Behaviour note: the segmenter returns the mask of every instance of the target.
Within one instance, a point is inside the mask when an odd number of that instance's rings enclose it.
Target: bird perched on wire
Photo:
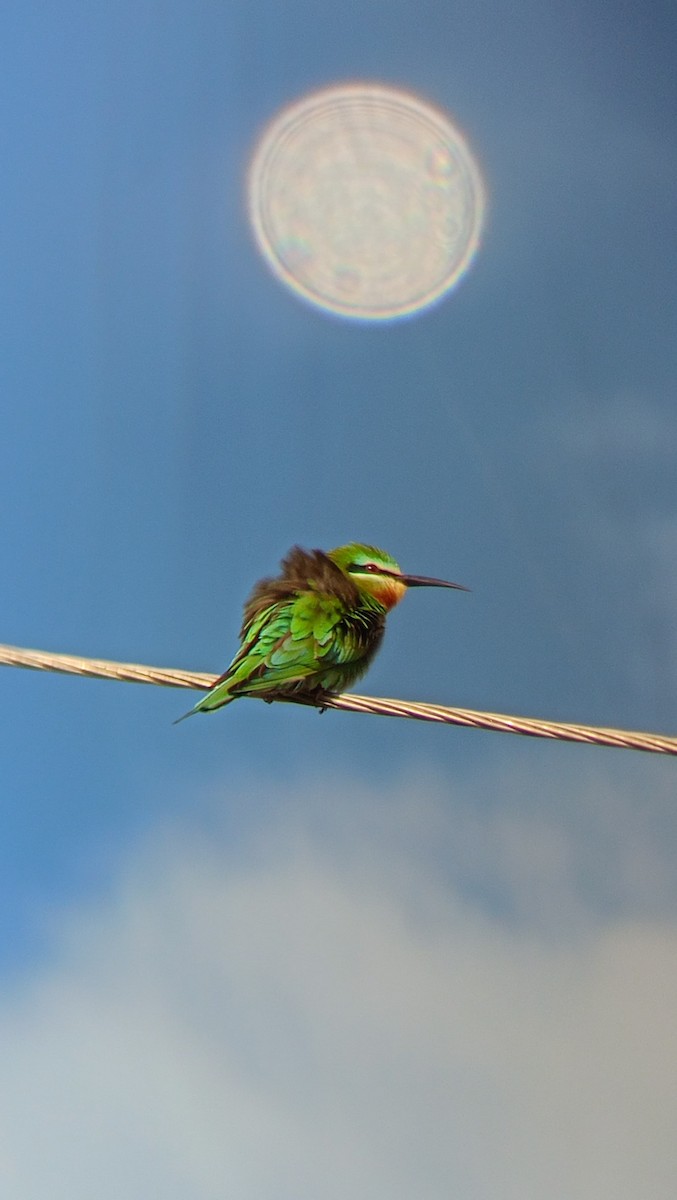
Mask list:
[[[290,700],[322,706],[323,697],[345,690],[367,670],[381,644],[387,613],[401,600],[408,588],[425,586],[469,590],[461,585],[433,578],[404,574],[393,557],[372,546],[352,543],[327,552],[293,547],[281,562],[280,576],[259,580],[246,602],[240,634],[241,645],[230,666],[192,710],[178,720],[198,712],[211,712],[242,696],[257,697],[267,700]]]

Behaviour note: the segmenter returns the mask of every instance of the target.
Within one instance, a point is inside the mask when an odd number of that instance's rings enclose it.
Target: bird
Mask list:
[[[198,703],[174,723],[200,712],[212,712],[241,697],[293,701],[323,708],[323,699],[345,690],[366,672],[381,644],[388,612],[402,599],[409,587],[440,587],[469,591],[463,585],[434,578],[403,573],[395,558],[374,546],[353,542],[326,552],[318,549],[308,550],[296,545],[282,558],[279,575],[258,581],[245,603],[238,650],[229,666]]]

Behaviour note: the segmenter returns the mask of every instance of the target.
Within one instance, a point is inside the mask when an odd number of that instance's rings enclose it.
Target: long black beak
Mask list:
[[[462,585],[455,583],[427,577],[408,575],[396,576],[408,587],[422,587],[426,586],[451,588],[468,592],[470,589]]]

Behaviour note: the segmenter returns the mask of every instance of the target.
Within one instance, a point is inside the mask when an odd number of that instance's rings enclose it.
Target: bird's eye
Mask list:
[[[370,563],[362,564],[364,563],[352,563],[348,568],[349,572],[362,574],[363,573],[380,573],[380,569],[376,564]]]
[[[360,568],[363,572],[368,573],[379,573],[379,567],[372,563],[367,563]]]

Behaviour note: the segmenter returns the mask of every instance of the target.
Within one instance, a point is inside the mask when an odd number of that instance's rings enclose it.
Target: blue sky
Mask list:
[[[669,733],[677,729],[677,437],[675,12],[671,4],[288,3],[41,4],[9,2],[0,52],[3,134],[1,317],[1,641],[53,650],[219,672],[231,658],[246,590],[294,543],[327,548],[355,538],[383,546],[409,570],[463,581],[473,593],[416,592],[397,610],[363,691]],[[674,1050],[677,817],[675,763],[658,758],[247,702],[176,728],[170,722],[188,706],[184,693],[5,670],[0,675],[0,1063],[12,1097],[0,1135],[13,1197],[90,1197],[92,1177],[110,1181],[98,1196],[257,1197],[445,1195],[539,1197],[667,1195],[675,1172]],[[358,78],[405,87],[449,111],[466,134],[488,184],[487,228],[472,270],[446,301],[415,319],[369,328],[324,315],[285,291],[258,256],[247,225],[244,182],[248,157],[264,124],[279,108],[315,88]]]

